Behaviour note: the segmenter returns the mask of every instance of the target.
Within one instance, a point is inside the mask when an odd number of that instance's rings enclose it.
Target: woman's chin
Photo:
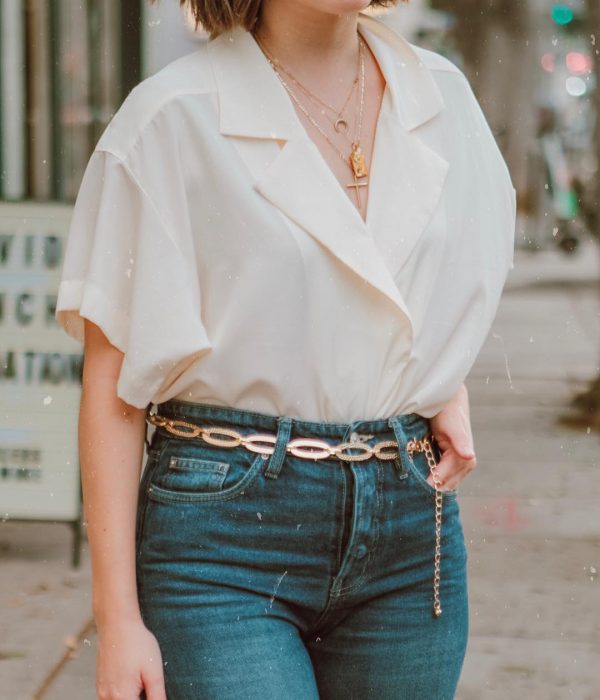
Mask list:
[[[338,15],[359,12],[364,10],[370,6],[369,0],[294,0],[299,4],[303,4],[313,9],[317,9],[327,14]]]

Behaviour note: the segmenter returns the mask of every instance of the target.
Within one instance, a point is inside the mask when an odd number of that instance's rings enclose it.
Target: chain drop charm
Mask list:
[[[442,613],[439,591],[440,575],[441,543],[442,505],[443,495],[440,489],[442,483],[437,473],[437,465],[429,436],[419,439],[414,438],[409,441],[406,448],[411,460],[413,451],[425,452],[425,453],[435,486],[435,516],[436,538],[434,561],[434,603],[433,610],[436,617],[439,617]]]

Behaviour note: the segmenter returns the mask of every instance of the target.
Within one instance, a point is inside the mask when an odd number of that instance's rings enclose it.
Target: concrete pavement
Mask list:
[[[600,257],[592,242],[570,259],[557,253],[518,250],[497,318],[468,381],[478,466],[461,484],[459,500],[469,555],[470,641],[456,700],[502,700],[525,697],[535,700],[600,700],[600,690],[596,675],[600,649],[600,434],[566,428],[556,422],[565,411],[569,397],[597,372],[600,353]],[[64,525],[1,523],[0,528],[0,700],[94,700],[95,633],[91,622],[89,554],[84,539],[81,569],[73,570],[70,565],[71,531]]]
[[[599,371],[600,345],[600,256],[592,242],[570,259],[556,253],[518,251],[493,328],[468,381],[478,467],[460,485],[460,503],[469,554],[470,639],[457,700],[524,698],[544,700],[600,700],[597,668],[600,652],[600,436],[592,431],[567,429],[558,423],[560,414],[569,414],[568,399]]]

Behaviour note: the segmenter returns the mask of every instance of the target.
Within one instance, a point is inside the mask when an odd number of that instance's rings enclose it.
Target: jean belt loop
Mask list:
[[[292,423],[292,418],[288,416],[278,416],[278,426],[277,437],[273,452],[269,459],[267,467],[264,472],[265,476],[275,479],[279,476],[287,451],[287,444],[291,435]]]
[[[398,456],[393,462],[398,478],[403,479],[407,478],[408,474],[407,468],[405,463],[406,455],[406,446],[407,442],[405,433],[402,426],[400,416],[393,416],[388,419],[388,425],[393,429],[396,440],[398,444]]]

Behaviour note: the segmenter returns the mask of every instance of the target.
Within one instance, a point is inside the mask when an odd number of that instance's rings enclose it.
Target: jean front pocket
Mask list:
[[[199,444],[188,445],[179,440],[167,440],[160,454],[158,466],[149,483],[147,494],[151,500],[167,503],[207,503],[228,500],[242,495],[258,476],[265,461],[262,455],[247,450],[243,447],[221,448]]]
[[[171,455],[166,470],[163,474],[161,480],[164,488],[176,491],[201,492],[215,492],[222,491],[224,482],[230,468],[230,463],[215,460],[179,455]]]
[[[413,451],[412,458],[407,455],[406,461],[409,471],[413,478],[413,482],[420,488],[432,497],[436,496],[436,488],[427,481],[427,479],[431,473],[428,457],[426,451]],[[441,461],[441,452],[436,442],[430,438],[434,460],[436,465]],[[440,492],[445,499],[449,499],[456,498],[458,491],[457,489],[446,489],[442,488]]]

